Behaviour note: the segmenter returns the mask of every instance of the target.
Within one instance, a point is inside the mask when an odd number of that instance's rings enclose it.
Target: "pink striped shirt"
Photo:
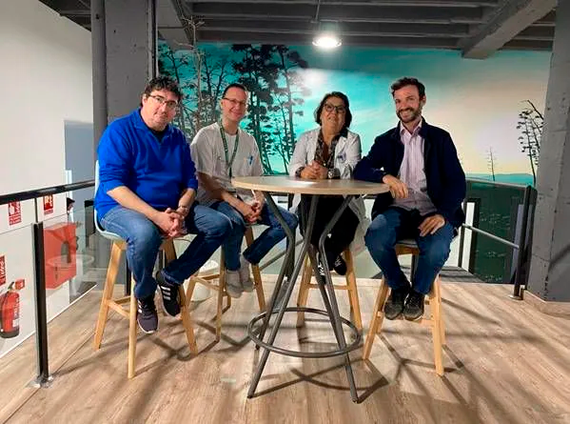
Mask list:
[[[423,121],[421,121],[411,134],[401,123],[400,128],[400,133],[401,141],[404,146],[404,154],[398,177],[402,181],[408,186],[408,197],[401,199],[394,199],[392,206],[396,206],[408,210],[417,209],[422,216],[437,210],[427,193],[427,183],[424,166],[424,140],[419,133]]]

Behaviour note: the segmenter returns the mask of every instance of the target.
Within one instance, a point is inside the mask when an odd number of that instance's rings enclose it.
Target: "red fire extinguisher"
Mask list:
[[[24,287],[24,279],[13,281],[4,294],[0,296],[0,337],[5,338],[9,338],[18,337],[20,329],[19,325],[20,305],[20,297],[18,291]]]

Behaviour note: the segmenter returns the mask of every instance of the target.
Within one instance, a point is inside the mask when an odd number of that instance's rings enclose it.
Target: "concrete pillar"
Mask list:
[[[533,234],[532,256],[528,286],[530,292],[547,301],[570,302],[570,0],[558,0],[555,34],[547,93],[544,130],[540,152],[537,182],[538,197]]]
[[[109,122],[130,112],[139,105],[142,92],[148,80],[155,76],[157,67],[156,48],[157,39],[156,20],[156,0],[105,0],[106,28],[106,59],[108,118]]]
[[[96,151],[102,133],[109,122],[132,111],[140,104],[141,95],[148,80],[156,75],[157,67],[157,55],[156,0],[91,0],[93,82],[94,122],[94,145]],[[110,243],[101,237],[96,237],[96,267],[106,268],[109,260]],[[125,283],[125,264],[123,259],[118,279],[118,283]]]

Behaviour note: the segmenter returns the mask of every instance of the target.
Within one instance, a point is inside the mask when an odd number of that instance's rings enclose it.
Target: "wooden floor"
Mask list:
[[[570,423],[570,320],[543,314],[527,303],[514,301],[508,297],[511,286],[447,282],[442,285],[447,326],[447,346],[444,357],[446,373],[442,379],[433,372],[433,353],[430,334],[426,328],[403,321],[385,322],[383,336],[377,337],[368,364],[360,360],[361,348],[352,353],[355,376],[363,402],[355,405],[351,400],[341,359],[297,359],[271,354],[258,389],[261,395],[252,399],[246,397],[257,357],[254,347],[245,337],[246,325],[255,310],[254,294],[245,294],[225,313],[222,342],[213,345],[214,297],[198,305],[193,312],[200,353],[196,358],[190,355],[181,326],[176,320],[160,317],[160,331],[155,335],[139,337],[137,348],[137,377],[127,381],[127,321],[113,314],[107,327],[101,351],[93,351],[91,340],[101,293],[92,292],[50,324],[50,361],[55,379],[49,389],[25,388],[34,373],[34,347],[33,339],[0,361],[0,422],[19,423],[421,423]],[[307,322],[306,329],[296,330],[293,317],[288,317],[278,339],[278,345],[308,350],[331,349],[334,344],[330,325],[315,318]],[[363,319],[367,326],[377,290],[377,281],[361,280],[359,286]],[[341,311],[346,317],[348,303],[344,292],[338,292]],[[322,307],[315,291],[309,298],[309,305]],[[265,290],[270,293],[272,286],[268,283]]]

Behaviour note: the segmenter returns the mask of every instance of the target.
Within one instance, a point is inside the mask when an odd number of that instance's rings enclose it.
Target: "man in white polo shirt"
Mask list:
[[[225,258],[227,291],[230,296],[238,299],[243,291],[253,291],[253,285],[250,275],[249,264],[255,265],[280,241],[285,238],[285,232],[265,203],[263,193],[233,188],[230,178],[248,176],[261,176],[263,172],[259,151],[255,139],[238,126],[247,112],[248,92],[244,86],[233,82],[224,91],[220,103],[222,115],[221,120],[201,129],[194,138],[191,144],[191,153],[195,163],[199,181],[198,200],[200,204],[213,208],[229,217],[232,223],[232,230],[222,246]],[[258,223],[269,227],[240,255],[243,239],[247,226]],[[297,225],[297,216],[280,207],[279,209],[288,226],[294,231]]]

